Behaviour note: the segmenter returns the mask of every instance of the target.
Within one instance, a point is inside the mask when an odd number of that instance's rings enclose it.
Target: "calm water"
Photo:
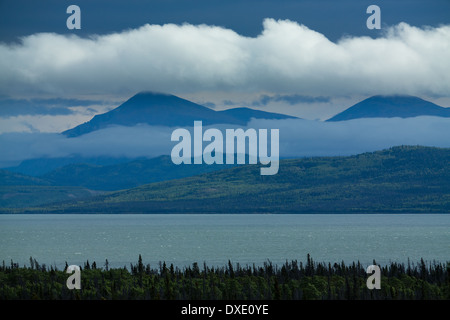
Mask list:
[[[377,263],[406,262],[408,258],[414,263],[422,259],[443,262],[450,260],[450,215],[441,214],[411,215],[404,214],[388,215],[381,214],[369,215],[356,214],[324,215],[185,215],[105,215],[0,215],[0,260],[8,263],[12,260],[28,266],[30,256],[43,263],[61,268],[65,263],[82,265],[87,259],[91,264],[94,260],[100,268],[107,258],[111,267],[121,267],[136,263],[140,253],[144,263],[156,267],[161,260],[179,266],[190,265],[194,262],[222,267],[229,259],[234,263],[238,262],[243,265],[262,264],[269,260],[280,265],[287,260],[305,261],[308,252],[316,262],[358,262],[369,265],[375,259]]]

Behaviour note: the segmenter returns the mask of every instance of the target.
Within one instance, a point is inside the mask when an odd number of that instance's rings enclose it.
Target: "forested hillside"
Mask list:
[[[408,212],[413,213],[450,212],[450,149],[407,146],[409,147],[397,147],[377,152],[345,157],[323,157],[285,160],[281,160],[278,174],[271,176],[260,176],[259,165],[247,165],[187,178],[149,184],[134,188],[77,201],[65,202],[39,208],[30,209],[26,212],[73,213],[250,213],[269,213],[362,212]]]

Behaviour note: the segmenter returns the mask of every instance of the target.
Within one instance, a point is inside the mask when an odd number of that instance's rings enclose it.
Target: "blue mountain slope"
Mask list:
[[[252,118],[275,119],[285,119],[294,117],[279,114],[271,113],[244,108],[239,108],[234,110],[216,111],[181,98],[171,95],[148,92],[143,92],[134,96],[115,109],[103,114],[97,115],[89,121],[74,128],[63,132],[63,134],[69,137],[75,137],[113,125],[132,126],[143,123],[151,125],[167,126],[171,127],[182,126],[192,126],[195,120],[202,120],[204,125],[224,124],[245,125]]]
[[[294,117],[283,115],[285,114],[279,114],[256,110],[244,107],[240,108],[235,108],[216,112],[235,119],[243,125],[245,125],[251,118],[262,119],[283,119],[294,118]]]
[[[373,96],[358,103],[329,119],[326,121],[342,121],[361,118],[389,118],[396,117],[405,118],[421,116],[427,116],[450,117],[450,108],[445,108],[417,97],[411,96],[404,96],[400,95],[396,96],[379,96]]]

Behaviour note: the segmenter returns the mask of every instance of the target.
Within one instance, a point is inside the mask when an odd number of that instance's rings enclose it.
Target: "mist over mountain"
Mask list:
[[[132,97],[118,107],[108,112],[94,116],[91,120],[78,126],[63,132],[63,134],[69,137],[76,137],[94,131],[116,125],[125,126],[134,126],[140,124],[145,124],[155,126],[177,127],[180,126],[192,126],[195,120],[203,120],[203,125],[226,124],[239,125],[244,126],[249,122],[251,118],[266,119],[291,119],[296,117],[279,114],[255,110],[248,108],[239,108],[220,111],[216,111],[173,95],[149,92],[141,92]]]
[[[5,133],[0,135],[0,167],[13,172],[40,178],[51,173],[51,184],[58,183],[62,185],[78,185],[99,190],[110,183],[114,170],[120,170],[122,179],[116,180],[109,189],[135,186],[139,183],[159,180],[150,177],[151,174],[172,176],[163,170],[142,167],[142,171],[136,170],[138,163],[159,166],[148,159],[170,155],[171,150],[176,143],[171,141],[171,134],[173,127],[163,126],[176,124],[192,128],[193,120],[204,120],[204,129],[209,121],[227,122],[235,124],[218,123],[213,126],[222,130],[232,127],[271,129],[280,129],[280,158],[320,156],[352,155],[364,152],[369,152],[400,145],[418,145],[448,148],[450,144],[448,137],[450,133],[450,117],[438,116],[411,116],[418,114],[416,110],[440,110],[444,116],[447,109],[432,104],[419,98],[402,96],[390,97],[378,96],[367,99],[343,112],[342,118],[353,116],[360,117],[346,121],[317,121],[294,118],[278,114],[244,108],[240,108],[216,111],[174,96],[150,93],[142,93],[136,95],[116,109],[95,117],[91,121],[62,133]],[[397,113],[396,117],[379,118],[382,115],[391,116],[394,109]],[[139,124],[145,121],[159,123],[159,125]],[[372,111],[376,111],[376,117],[367,116]],[[190,167],[173,172],[191,171]],[[387,101],[392,104],[387,108]],[[71,184],[69,177],[74,180]]]
[[[356,104],[327,120],[328,121],[341,121],[365,118],[395,118],[393,117],[405,118],[423,116],[427,116],[450,117],[450,108],[445,108],[430,102],[414,96],[397,95],[387,96],[377,95],[366,99]]]

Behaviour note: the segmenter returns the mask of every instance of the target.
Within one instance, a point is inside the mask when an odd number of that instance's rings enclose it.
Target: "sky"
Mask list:
[[[217,110],[235,107],[249,107],[266,111],[283,113],[314,121],[304,126],[309,132],[295,132],[310,140],[319,135],[319,130],[333,136],[349,138],[338,125],[318,123],[373,95],[407,94],[421,97],[445,107],[450,107],[450,0],[420,1],[416,0],[376,1],[355,0],[333,1],[206,0],[108,1],[77,0],[73,1],[53,0],[0,0],[0,148],[10,148],[8,159],[4,152],[3,162],[18,161],[19,155],[33,153],[33,148],[19,153],[20,143],[29,145],[33,141],[54,141],[61,148],[49,150],[37,142],[36,155],[63,153],[65,145],[80,151],[83,145],[75,140],[68,142],[56,134],[91,119],[96,114],[110,110],[140,91],[155,91],[173,94]],[[81,29],[68,29],[66,23],[71,14],[65,11],[73,3],[81,9]],[[368,29],[366,22],[371,15],[365,11],[374,4],[380,7],[381,29]],[[421,127],[433,128],[429,118],[419,123]],[[412,122],[402,122],[397,129],[411,128]],[[93,150],[104,141],[92,138]],[[385,136],[372,146],[386,144]]]

